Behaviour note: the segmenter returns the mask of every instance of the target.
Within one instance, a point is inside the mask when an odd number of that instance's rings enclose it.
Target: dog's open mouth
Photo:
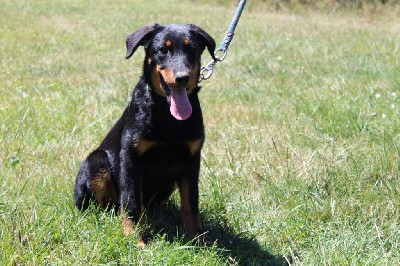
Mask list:
[[[170,112],[173,117],[178,120],[185,120],[189,118],[191,116],[192,112],[192,107],[189,101],[186,88],[171,88],[169,87],[161,76],[160,78],[162,83],[163,88],[170,99]]]

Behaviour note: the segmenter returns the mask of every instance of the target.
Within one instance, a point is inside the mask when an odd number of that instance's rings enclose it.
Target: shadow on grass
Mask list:
[[[208,218],[202,217],[204,229],[208,231],[212,241],[216,241],[216,245],[221,251],[221,255],[228,261],[235,262],[241,265],[288,265],[286,259],[282,256],[273,255],[263,248],[254,237],[241,234],[235,234],[233,228],[229,227],[229,223],[222,218],[215,215],[211,215],[219,218]],[[184,238],[182,230],[182,224],[180,219],[178,206],[174,202],[170,201],[164,204],[155,206],[147,210],[147,222],[152,232],[147,235],[150,242],[152,237],[157,233],[166,234],[166,240],[172,243],[175,240]]]

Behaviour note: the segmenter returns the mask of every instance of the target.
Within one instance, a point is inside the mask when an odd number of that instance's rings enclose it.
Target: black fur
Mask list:
[[[193,216],[198,215],[198,184],[200,165],[200,150],[204,140],[204,130],[202,114],[198,97],[199,88],[197,84],[200,66],[200,57],[206,46],[212,57],[215,46],[215,42],[206,32],[194,25],[164,25],[155,24],[144,26],[127,37],[127,53],[126,58],[130,58],[139,46],[144,46],[146,54],[143,65],[143,74],[134,90],[131,101],[120,118],[112,128],[98,148],[89,155],[81,166],[76,181],[74,196],[76,206],[83,211],[88,207],[90,200],[99,203],[95,196],[103,187],[95,187],[93,179],[100,178],[99,172],[111,174],[111,181],[107,183],[106,192],[115,191],[117,196],[105,195],[106,203],[118,207],[136,224],[142,213],[142,205],[147,206],[151,203],[166,200],[172,193],[176,185],[186,182],[189,186],[189,202]],[[178,87],[186,88],[192,111],[190,117],[184,120],[178,120],[170,113],[171,91]]]

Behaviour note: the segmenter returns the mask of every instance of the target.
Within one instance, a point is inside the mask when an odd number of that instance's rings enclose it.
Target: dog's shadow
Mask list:
[[[222,217],[217,215],[209,215],[217,218],[212,218],[202,217],[204,228],[212,240],[221,251],[220,253],[226,260],[242,265],[289,265],[284,257],[273,255],[263,248],[254,237],[234,233],[234,231]],[[182,225],[179,214],[179,208],[173,200],[168,201],[168,202],[148,208],[146,212],[146,219],[152,233],[147,232],[147,240],[151,240],[155,233],[166,234],[166,240],[172,243],[176,238],[184,239],[184,235],[182,231]],[[203,244],[197,244],[206,248],[208,247]],[[193,245],[195,241],[187,240]]]

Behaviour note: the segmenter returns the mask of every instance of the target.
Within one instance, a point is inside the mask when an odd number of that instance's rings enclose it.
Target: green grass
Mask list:
[[[75,209],[72,199],[74,181],[79,165],[88,152],[97,146],[124,109],[140,74],[143,51],[139,51],[129,60],[125,60],[125,36],[145,23],[195,23],[207,30],[220,43],[234,10],[201,2],[171,0],[149,3],[142,1],[5,1],[0,8],[0,265],[88,264],[195,265],[239,264],[244,265],[400,265],[400,40],[399,19],[395,17],[356,17],[349,14],[326,15],[312,12],[303,15],[261,12],[254,8],[244,12],[225,62],[218,64],[212,80],[202,82],[201,100],[204,112],[207,138],[202,156],[200,206],[205,226],[218,241],[211,247],[199,246],[182,236],[178,212],[179,198],[176,194],[165,207],[148,214],[150,222],[146,226],[151,236],[147,250],[136,250],[136,239],[123,236],[120,217],[92,209],[83,214]],[[205,53],[204,63],[211,59]]]

